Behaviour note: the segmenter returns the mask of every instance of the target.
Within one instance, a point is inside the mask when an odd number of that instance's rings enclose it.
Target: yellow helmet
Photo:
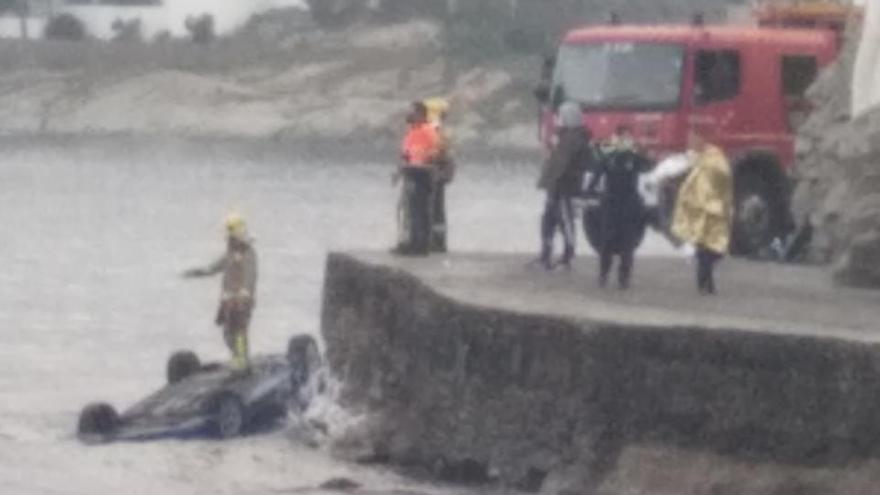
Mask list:
[[[440,120],[449,110],[450,104],[447,99],[441,97],[427,98],[423,102],[427,110],[427,116],[429,121],[436,122]]]
[[[239,212],[231,212],[226,217],[224,222],[228,235],[235,237],[242,238],[246,236],[246,223],[244,218]]]

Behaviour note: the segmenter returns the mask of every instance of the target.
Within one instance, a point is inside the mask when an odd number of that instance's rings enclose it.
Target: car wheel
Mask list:
[[[191,351],[177,351],[168,360],[166,371],[167,379],[168,384],[175,384],[196,373],[201,367],[200,361],[195,353]]]
[[[299,335],[291,338],[288,346],[287,359],[291,366],[302,371],[304,375],[302,378],[306,380],[316,372],[322,365],[322,358],[317,343],[313,337],[309,335]]]
[[[119,425],[119,416],[116,410],[108,404],[104,403],[95,403],[87,406],[81,411],[78,422],[77,433],[81,439],[107,439],[115,433]]]
[[[234,394],[228,393],[220,396],[216,402],[214,420],[217,433],[221,438],[230,438],[241,435],[245,429],[246,421],[246,410],[244,405],[240,398]]]

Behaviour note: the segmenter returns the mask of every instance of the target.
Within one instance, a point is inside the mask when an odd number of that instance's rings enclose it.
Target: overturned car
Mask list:
[[[314,384],[322,360],[315,340],[308,335],[298,335],[290,339],[286,355],[254,356],[246,373],[218,363],[201,364],[195,353],[188,351],[176,351],[169,359],[167,365],[167,385],[120,414],[110,404],[94,403],[85,407],[80,414],[77,427],[77,437],[87,443],[98,443],[116,440],[141,440],[198,435],[214,435],[221,438],[234,437],[264,426],[284,416],[291,410],[305,410],[310,398],[307,388]]]

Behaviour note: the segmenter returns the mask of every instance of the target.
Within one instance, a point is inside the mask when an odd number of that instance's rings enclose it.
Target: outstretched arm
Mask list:
[[[187,270],[183,273],[183,278],[192,278],[212,276],[218,274],[224,270],[226,263],[226,256],[225,254],[206,267],[200,267]]]

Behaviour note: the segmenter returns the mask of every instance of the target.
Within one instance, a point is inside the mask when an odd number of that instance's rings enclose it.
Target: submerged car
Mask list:
[[[303,410],[309,404],[304,389],[316,375],[322,361],[315,341],[310,335],[298,335],[290,339],[286,355],[254,356],[247,371],[237,370],[219,363],[201,364],[195,353],[188,351],[176,351],[169,359],[167,365],[167,385],[120,414],[108,403],[94,403],[85,407],[79,417],[77,435],[83,442],[96,443],[118,440],[139,440],[207,434],[228,438],[249,432],[283,417],[291,410]]]

